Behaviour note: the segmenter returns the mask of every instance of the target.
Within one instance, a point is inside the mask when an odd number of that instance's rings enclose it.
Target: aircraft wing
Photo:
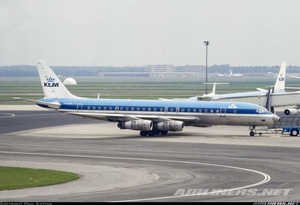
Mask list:
[[[259,97],[257,98],[261,97],[266,96],[266,93],[268,92],[260,91],[255,91],[253,92],[238,93],[226,94],[222,94],[216,95],[211,99],[213,100],[230,99],[249,98],[252,97]]]
[[[300,79],[300,77],[298,76],[293,76],[287,75],[287,77],[295,78],[296,79]]]
[[[147,115],[127,115],[115,113],[97,113],[77,112],[69,112],[69,114],[70,114],[83,117],[101,120],[124,122],[123,121],[139,120],[138,119],[150,120],[154,122],[161,122],[173,120],[179,120],[185,122],[190,122],[195,121],[200,119],[198,117],[186,116],[167,116]]]
[[[269,92],[268,91],[268,90],[260,88],[255,88],[259,91]]]

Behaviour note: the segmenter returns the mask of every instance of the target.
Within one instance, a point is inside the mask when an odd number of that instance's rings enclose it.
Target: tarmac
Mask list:
[[[138,131],[118,129],[116,123],[106,122],[72,116],[60,113],[46,111],[34,105],[22,106],[2,106],[0,108],[0,165],[51,169],[74,172],[80,175],[80,179],[64,184],[18,190],[0,191],[0,201],[28,202],[33,201],[46,202],[67,201],[82,202],[116,201],[121,202],[134,201],[168,202],[201,201],[224,201],[228,202],[237,201],[300,201],[300,190],[299,137],[292,137],[278,133],[265,133],[261,136],[250,137],[248,127],[232,126],[218,126],[207,128],[187,127],[181,132],[170,132],[167,136],[141,137]],[[292,189],[287,196],[279,195],[217,195],[175,196],[177,189],[229,189],[233,190],[250,189]]]

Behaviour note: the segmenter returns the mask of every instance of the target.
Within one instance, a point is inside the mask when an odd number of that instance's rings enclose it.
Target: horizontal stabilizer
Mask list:
[[[158,100],[167,101],[172,101],[172,99],[160,98],[158,98]]]
[[[21,100],[29,102],[33,102],[37,104],[38,105],[45,106],[49,108],[58,109],[59,109],[61,105],[60,103],[56,101],[52,102],[48,102],[37,100],[30,99],[18,97],[13,97],[14,99]]]
[[[296,79],[300,79],[300,77],[298,76],[291,76],[287,75],[287,77],[295,78]]]
[[[288,89],[293,89],[300,90],[300,87],[285,87]]]
[[[260,88],[255,88],[259,91],[264,91],[268,92],[268,90]]]
[[[58,102],[50,102],[40,101],[36,101],[36,104],[39,105],[43,105],[49,107],[47,108],[59,109],[61,106],[62,105]]]

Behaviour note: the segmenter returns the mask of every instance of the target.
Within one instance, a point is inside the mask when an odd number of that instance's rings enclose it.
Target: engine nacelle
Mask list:
[[[118,126],[121,130],[122,129],[127,129],[138,130],[147,131],[152,130],[153,124],[153,122],[149,120],[136,120],[132,121],[120,122],[119,121]]]
[[[300,112],[298,110],[293,108],[288,108],[290,109],[285,109],[284,111],[285,115],[296,115]]]
[[[157,129],[163,131],[182,131],[184,127],[184,122],[180,121],[167,121],[165,122],[161,122],[157,123]]]

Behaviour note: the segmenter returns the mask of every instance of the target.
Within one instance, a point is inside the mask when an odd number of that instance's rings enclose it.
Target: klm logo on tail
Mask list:
[[[59,83],[55,83],[54,80],[55,82],[55,78],[50,77],[46,77],[46,81],[48,82],[44,82],[44,87],[59,87]]]
[[[284,81],[285,77],[284,79],[283,74],[280,74],[280,77],[277,79],[280,81]]]

